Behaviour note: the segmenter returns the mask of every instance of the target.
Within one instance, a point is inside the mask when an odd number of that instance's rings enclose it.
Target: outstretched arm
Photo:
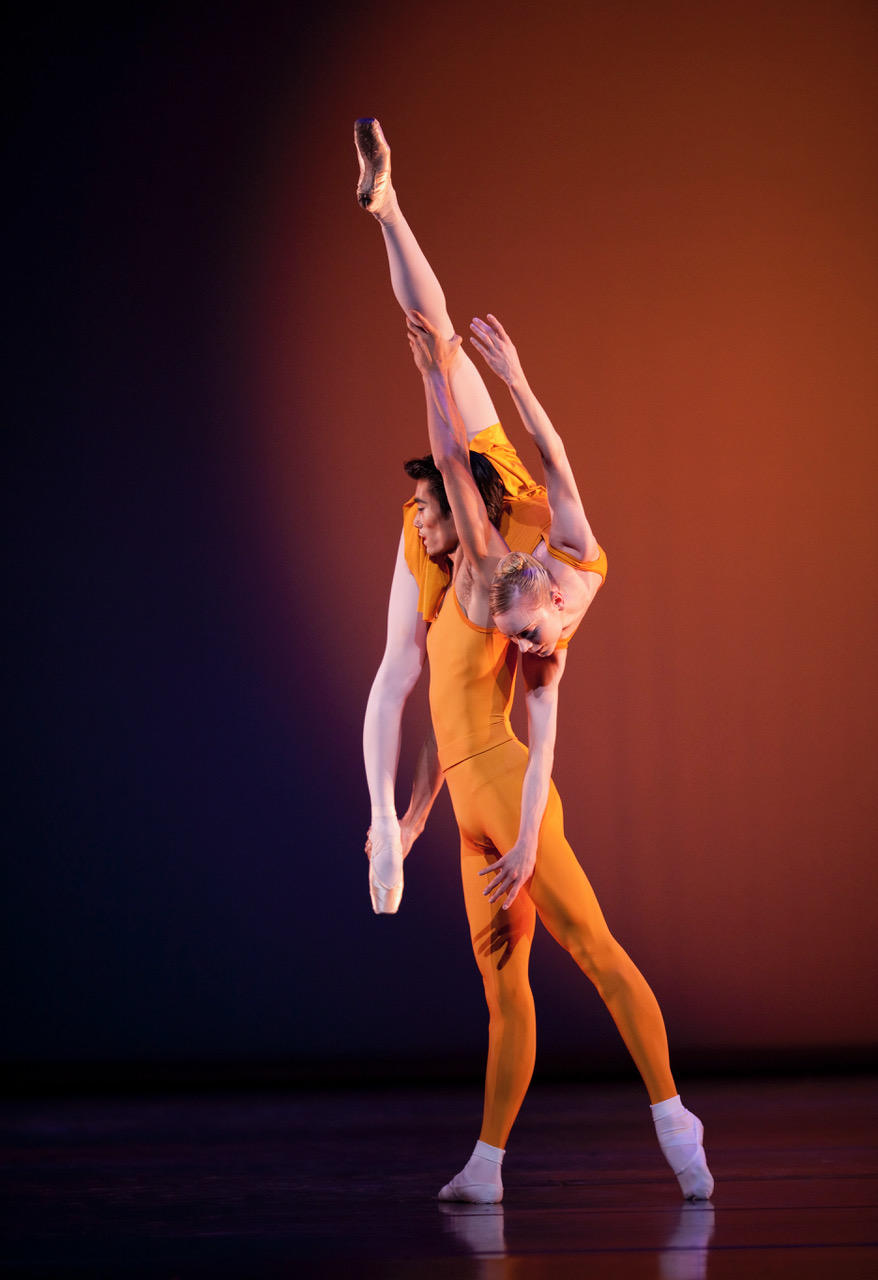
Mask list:
[[[429,440],[433,458],[442,475],[458,538],[465,557],[477,574],[489,583],[495,562],[486,558],[502,555],[506,547],[489,521],[486,509],[471,471],[467,434],[451,390],[451,373],[461,341],[458,335],[447,341],[419,312],[411,312],[407,318],[410,345],[417,366],[424,380]]]
[[[549,793],[556,735],[559,684],[566,664],[566,650],[558,650],[550,658],[537,658],[522,654],[522,671],[528,720],[528,759],[522,787],[520,824],[516,844],[503,856],[478,874],[492,876],[485,891],[492,903],[507,895],[502,909],[507,909],[530,878],[535,868],[539,833]]]
[[[541,455],[552,518],[550,538],[553,544],[582,560],[593,560],[599,555],[599,548],[589,525],[562,439],[527,382],[515,347],[499,320],[489,313],[486,321],[476,318],[471,325],[472,336],[470,340],[492,369],[507,385],[525,428],[534,440]]]

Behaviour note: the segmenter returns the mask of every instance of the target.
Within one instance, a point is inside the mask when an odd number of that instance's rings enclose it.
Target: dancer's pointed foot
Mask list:
[[[682,1106],[679,1095],[654,1105],[651,1108],[659,1142],[666,1159],[676,1176],[684,1197],[689,1200],[708,1200],[714,1191],[714,1180],[709,1171],[703,1146],[704,1127],[699,1118]]]
[[[384,212],[392,199],[390,148],[383,134],[379,121],[374,118],[368,117],[359,119],[355,122],[354,139],[358,158],[360,174],[357,189],[357,199],[361,206],[377,216]]]
[[[375,875],[373,869],[370,865],[369,882],[370,897],[374,914],[394,914],[398,911],[401,901],[404,885],[402,871],[397,882],[390,886],[383,884]]]
[[[373,911],[377,914],[395,914],[399,908],[403,891],[403,857],[398,822],[394,821],[374,820],[369,830],[367,849],[369,856],[369,889]]]
[[[499,1203],[503,1197],[501,1168],[504,1150],[479,1141],[465,1167],[441,1189],[437,1196],[440,1201],[461,1201],[479,1204]]]

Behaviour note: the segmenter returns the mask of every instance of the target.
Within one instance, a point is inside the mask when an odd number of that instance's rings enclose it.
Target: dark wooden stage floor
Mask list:
[[[5,1187],[1,1275],[58,1277],[347,1277],[351,1280],[574,1280],[774,1280],[845,1280],[878,1275],[878,1079],[859,1077],[691,1082],[683,1090],[684,1101],[704,1118],[708,1153],[717,1184],[713,1205],[684,1205],[656,1147],[644,1098],[638,1085],[535,1087],[529,1095],[507,1155],[503,1206],[456,1206],[437,1203],[436,1190],[464,1162],[476,1135],[480,1103],[476,1090],[253,1093],[6,1101],[2,1107]]]

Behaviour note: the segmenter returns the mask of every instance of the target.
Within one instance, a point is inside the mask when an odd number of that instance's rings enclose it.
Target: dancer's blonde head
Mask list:
[[[517,644],[521,652],[532,652],[540,656],[548,656],[554,651],[562,630],[561,611],[563,600],[556,583],[545,567],[531,555],[519,552],[510,552],[499,561],[492,581],[490,600],[495,626]]]

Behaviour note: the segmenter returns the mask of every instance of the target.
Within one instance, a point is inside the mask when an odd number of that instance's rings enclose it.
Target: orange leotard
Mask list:
[[[478,873],[513,847],[518,837],[527,749],[512,733],[509,719],[518,651],[494,628],[479,627],[468,619],[450,580],[450,567],[428,559],[413,524],[414,503],[405,506],[405,558],[419,585],[419,610],[429,623],[430,705],[438,750],[460,832],[462,885],[475,957],[482,976],[489,1013],[489,1043],[481,1140],[503,1148],[533,1073],[536,1037],[535,1013],[528,977],[529,954],[537,915],[595,985],[616,1022],[654,1101],[673,1094],[663,1023],[655,999],[642,976],[609,931],[593,891],[564,834],[562,803],[553,782],[541,823],[534,874],[507,911],[484,896],[487,879]],[[549,513],[544,490],[533,483],[498,424],[472,440],[497,467],[510,494],[500,530],[512,549],[532,552],[549,527]],[[549,547],[551,554],[577,568],[606,574],[606,557],[577,563],[568,554]]]
[[[437,618],[428,629],[427,648],[430,664],[430,707],[441,767],[445,770],[467,758],[513,738],[510,717],[518,652],[496,628],[482,628],[470,622],[462,611],[453,583],[448,589]]]
[[[654,996],[633,963],[611,935],[590,884],[564,834],[562,803],[553,782],[541,823],[534,875],[507,911],[488,901],[480,871],[514,846],[518,838],[527,749],[514,737],[509,723],[517,650],[496,629],[477,626],[465,616],[452,583],[428,632],[431,710],[438,750],[460,832],[462,884],[474,952],[483,980],[490,1015],[488,1060],[481,1139],[503,1148],[533,1073],[536,1037],[535,1015],[528,977],[529,954],[537,915],[597,987],[618,1026],[653,1097],[660,1098],[670,1076],[663,1025]]]

